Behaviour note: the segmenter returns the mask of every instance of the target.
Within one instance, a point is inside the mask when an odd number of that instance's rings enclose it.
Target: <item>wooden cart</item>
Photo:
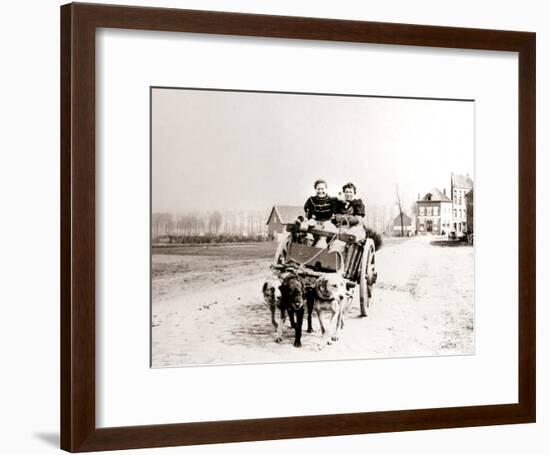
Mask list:
[[[375,245],[371,237],[359,240],[353,235],[342,232],[331,232],[313,228],[304,229],[297,225],[289,225],[287,229],[287,235],[281,239],[274,259],[273,268],[281,273],[290,272],[295,273],[304,277],[311,282],[323,273],[338,273],[345,279],[348,290],[358,287],[359,291],[361,316],[367,316],[367,309],[370,305],[373,287],[376,281],[377,275],[375,268]],[[304,239],[315,237],[315,240],[325,236],[327,240],[327,247],[319,247],[308,245]]]

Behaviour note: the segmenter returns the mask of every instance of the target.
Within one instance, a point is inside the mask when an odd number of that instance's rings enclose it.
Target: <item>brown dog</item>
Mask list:
[[[318,317],[323,337],[320,348],[327,344],[332,344],[332,342],[338,340],[339,333],[339,329],[343,328],[343,315],[345,308],[349,302],[351,295],[347,290],[344,279],[338,274],[326,274],[317,279],[314,285],[313,292],[313,304]],[[324,323],[322,315],[325,311],[330,313],[330,320],[327,328]],[[332,329],[330,334],[328,329]]]
[[[298,277],[292,274],[285,277],[281,285],[281,320],[284,321],[285,317],[285,313],[288,313],[291,321],[291,325],[295,330],[295,337],[294,346],[298,348],[301,347],[302,326],[305,310],[306,305],[308,312],[307,322],[308,320],[307,333],[313,332],[312,323],[313,300],[311,293],[307,292],[303,281]],[[278,342],[282,341],[282,332],[278,330]],[[296,316],[296,320],[294,322],[294,316]]]
[[[286,320],[287,313],[290,320],[290,326],[295,329],[295,338],[294,347],[301,347],[302,324],[304,313],[304,303],[306,304],[308,313],[307,322],[307,332],[312,334],[313,293],[305,289],[304,283],[294,274],[289,273],[281,276],[282,282],[275,278],[270,278],[265,281],[262,288],[262,293],[264,301],[270,310],[271,316],[271,321],[276,330],[277,335],[275,340],[278,344],[282,342],[282,333]]]
[[[288,313],[291,320],[291,326],[293,326],[295,330],[295,336],[294,347],[301,347],[302,324],[304,313],[305,291],[303,282],[298,277],[293,275],[288,275],[283,281],[280,288],[281,292],[281,323],[278,328],[277,342],[282,342],[282,326],[286,318],[286,314]],[[296,316],[296,321],[294,321],[294,316]]]

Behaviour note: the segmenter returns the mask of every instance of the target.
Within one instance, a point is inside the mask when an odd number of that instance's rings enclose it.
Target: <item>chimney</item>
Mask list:
[[[417,198],[418,201],[420,201],[420,193],[418,193]]]
[[[443,193],[446,197],[446,188],[443,188]]]

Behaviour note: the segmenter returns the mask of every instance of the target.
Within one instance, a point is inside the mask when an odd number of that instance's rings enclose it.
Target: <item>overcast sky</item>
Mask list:
[[[316,178],[328,180],[330,195],[336,195],[344,183],[352,180],[358,188],[358,195],[370,204],[391,205],[395,204],[395,187],[397,183],[407,204],[415,200],[418,193],[427,193],[433,186],[449,191],[451,172],[474,175],[474,102],[456,101],[231,92],[175,89],[152,89],[152,192],[153,212],[228,209],[248,210],[265,209],[275,204],[302,205],[314,191],[312,185]]]

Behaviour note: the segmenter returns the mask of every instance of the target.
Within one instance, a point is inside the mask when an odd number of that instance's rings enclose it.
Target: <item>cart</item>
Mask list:
[[[307,286],[312,287],[314,281],[324,273],[337,273],[344,279],[349,293],[350,301],[353,297],[353,289],[359,287],[360,315],[364,318],[370,305],[373,288],[377,278],[375,267],[375,244],[371,238],[367,238],[358,240],[355,235],[350,234],[341,229],[337,232],[331,232],[297,223],[293,225],[288,225],[286,235],[280,240],[272,267],[276,271],[281,275],[287,273],[293,273],[303,278]],[[316,239],[326,237],[326,246],[320,247],[309,245],[304,241],[312,236]]]

